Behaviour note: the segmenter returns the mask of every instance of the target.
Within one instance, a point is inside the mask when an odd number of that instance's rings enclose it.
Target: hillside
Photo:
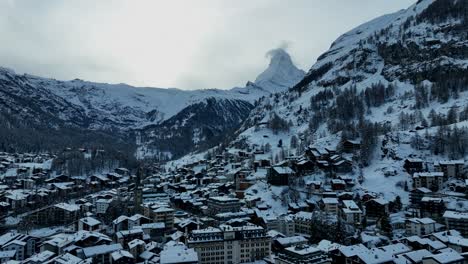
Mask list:
[[[237,134],[237,138],[230,146],[236,148],[240,146],[251,150],[271,148],[271,153],[266,155],[277,161],[285,159],[287,155],[301,155],[308,147],[341,149],[341,143],[348,139],[362,142],[359,155],[353,157],[355,167],[351,176],[355,178],[365,175],[362,188],[384,193],[391,198],[397,195],[407,197],[403,190],[407,175],[403,170],[403,159],[411,157],[421,157],[429,162],[441,159],[462,159],[467,155],[468,133],[466,127],[468,116],[468,82],[468,51],[466,29],[468,1],[421,0],[407,9],[372,20],[340,36],[309,70],[304,79],[291,89],[262,99],[257,107],[253,109]],[[388,171],[397,176],[387,178]]]
[[[228,90],[212,89],[188,91],[190,90],[135,87],[124,84],[113,84],[95,83],[81,80],[63,81],[38,77],[26,74],[20,75],[9,69],[0,68],[1,113],[0,120],[2,127],[1,133],[7,141],[0,142],[4,149],[15,149],[26,151],[56,150],[67,146],[76,147],[98,147],[94,138],[103,137],[108,141],[119,141],[134,148],[145,149],[145,154],[137,153],[139,157],[150,157],[166,151],[170,156],[182,154],[217,144],[221,138],[236,130],[248,114],[256,99],[278,91],[284,91],[298,82],[304,76],[304,72],[296,68],[286,52],[277,50],[276,54],[272,54],[269,66],[256,83],[248,82],[246,86]],[[200,138],[211,138],[216,133],[217,137],[206,144],[198,144],[187,137],[189,143],[180,148],[171,143],[180,140],[180,135],[171,139],[169,135],[176,133],[173,123],[183,123],[187,130],[200,130]],[[220,119],[207,120],[202,105],[215,105]],[[218,121],[222,120],[220,109],[226,113],[232,113],[232,119],[226,119],[229,123],[213,124],[213,120]],[[160,144],[152,137],[161,133],[164,131],[164,144]],[[25,134],[32,139],[23,141],[16,134]],[[183,121],[189,111],[193,111],[190,122]],[[49,138],[47,135],[62,135],[59,139]],[[295,73],[291,76],[284,73]]]

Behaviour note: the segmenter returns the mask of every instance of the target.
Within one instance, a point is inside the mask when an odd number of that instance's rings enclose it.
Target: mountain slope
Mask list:
[[[174,116],[160,124],[146,127],[140,131],[139,142],[144,142],[144,144],[140,144],[139,154],[141,158],[150,155],[154,155],[154,151],[165,153],[169,156],[168,158],[180,156],[189,152],[206,149],[214,146],[227,139],[240,125],[248,115],[253,107],[251,103],[241,100],[220,99],[210,98],[205,101],[190,105]]]
[[[343,139],[356,139],[362,142],[360,153],[355,159],[369,178],[363,182],[362,187],[392,194],[402,195],[400,183],[407,180],[402,169],[402,160],[408,157],[422,157],[426,160],[464,158],[468,154],[465,148],[454,146],[452,134],[457,133],[459,142],[466,142],[466,131],[468,115],[468,40],[467,36],[468,0],[421,0],[407,9],[372,20],[340,36],[325,53],[321,55],[302,80],[288,91],[267,97],[260,101],[243,124],[233,145],[240,141],[245,142],[253,149],[269,144],[272,148],[271,156],[275,157],[290,153],[303,153],[305,147],[311,144],[320,147],[339,147]],[[383,184],[380,178],[387,170],[396,171],[398,176],[388,180],[389,184]],[[297,146],[292,147],[289,143],[294,136],[300,139]],[[279,126],[273,131],[274,124],[290,124]],[[418,129],[428,127],[418,135]],[[421,133],[426,133],[423,139]]]
[[[215,131],[219,141],[224,128],[230,131],[235,129],[247,115],[255,101],[262,97],[277,91],[284,91],[299,81],[303,76],[303,72],[297,69],[290,60],[275,61],[290,56],[283,50],[281,56],[273,56],[269,67],[266,71],[271,72],[264,82],[257,84],[249,82],[245,87],[228,90],[209,89],[189,91],[176,89],[144,88],[134,87],[124,84],[110,84],[96,83],[79,80],[62,81],[29,75],[20,75],[8,69],[0,68],[0,85],[2,121],[3,129],[0,133],[12,134],[12,130],[24,129],[33,132],[42,131],[46,135],[48,129],[55,133],[59,129],[101,132],[110,136],[119,138],[130,144],[135,144],[135,139],[132,131],[137,130],[145,134],[161,134],[154,129],[162,129],[167,132],[173,126],[168,124],[179,118],[186,118],[183,113],[193,111],[194,116],[188,124],[195,129],[204,127],[203,131],[211,131],[206,135],[200,135],[201,139],[209,137],[212,131],[206,128],[213,127],[213,122],[206,119],[202,111],[193,109],[203,109],[205,105],[214,105],[226,112],[226,116],[232,115],[233,120],[222,120]],[[144,137],[138,139],[139,146],[145,148],[145,143],[155,147],[154,138]],[[294,76],[282,76],[276,79],[275,74],[281,74],[285,72],[297,72]],[[194,150],[206,144],[194,144],[196,148],[190,147],[184,151]],[[171,149],[175,152],[180,153],[184,150]],[[178,131],[172,131],[169,135],[175,135]],[[83,144],[82,140],[73,144]],[[28,124],[19,126],[21,122]],[[205,123],[195,124],[199,121]],[[160,151],[156,149],[149,152]],[[270,69],[274,64],[274,70]],[[27,148],[27,142],[23,145]],[[190,137],[186,139],[192,141]]]

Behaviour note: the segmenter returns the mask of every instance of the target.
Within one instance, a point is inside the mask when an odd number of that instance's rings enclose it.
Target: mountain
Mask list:
[[[172,117],[158,124],[146,127],[140,130],[138,155],[140,157],[159,155],[163,152],[163,156],[176,157],[198,150],[203,150],[215,146],[221,142],[227,141],[240,126],[254,106],[254,101],[277,92],[285,91],[293,86],[304,77],[305,73],[294,65],[289,54],[281,48],[269,52],[270,63],[267,69],[256,78],[255,82],[247,82],[245,87],[232,89],[227,92],[232,98],[223,97],[219,98],[211,97],[205,100],[190,105]]]
[[[141,130],[138,137],[139,146],[138,153],[139,158],[158,155],[164,155],[160,158],[166,159],[180,156],[196,150],[203,150],[214,146],[224,141],[237,130],[248,115],[253,107],[249,102],[241,100],[209,98],[207,100],[193,104],[185,108],[174,116],[157,125],[148,126]]]
[[[305,76],[305,72],[297,68],[294,64],[289,54],[283,49],[280,48],[269,51],[267,54],[271,59],[270,63],[267,69],[258,76],[255,81],[255,85],[262,87],[270,87],[269,91],[273,93],[285,91],[289,88],[294,86],[300,80]]]
[[[347,139],[353,139],[361,142],[360,156],[356,158],[364,175],[369,175],[362,186],[377,192],[381,191],[390,195],[401,194],[401,183],[406,181],[402,160],[409,157],[420,157],[429,162],[444,159],[466,158],[468,152],[465,147],[468,142],[468,34],[468,0],[420,0],[409,8],[374,19],[344,34],[331,44],[330,49],[321,55],[302,80],[287,91],[264,97],[253,110],[237,132],[231,146],[247,146],[251,149],[267,149],[265,145],[271,146],[271,156],[280,161],[286,154],[301,154],[307,146],[313,145],[319,148],[340,148],[340,143]],[[385,185],[380,178],[387,171],[395,171],[398,176],[389,179]]]
[[[296,71],[295,76],[275,78],[273,70],[265,82],[256,84],[249,82],[245,87],[228,90],[212,89],[188,91],[190,90],[135,87],[124,84],[115,84],[95,83],[81,80],[63,81],[39,77],[26,74],[20,75],[9,69],[0,68],[1,119],[4,129],[0,132],[8,136],[8,142],[0,142],[5,148],[17,146],[14,134],[18,131],[24,131],[28,134],[41,132],[40,138],[44,139],[49,132],[70,136],[67,142],[73,145],[84,144],[83,140],[73,141],[78,137],[69,135],[71,131],[81,131],[77,134],[98,133],[118,138],[123,142],[130,144],[137,142],[139,147],[147,149],[146,144],[157,147],[151,135],[160,135],[158,128],[167,131],[177,123],[191,126],[204,132],[209,131],[206,135],[200,135],[201,139],[211,137],[210,133],[221,135],[237,128],[253,106],[255,100],[277,91],[285,91],[304,77],[298,75],[301,71],[295,67],[286,52],[282,51],[281,57],[287,57],[290,61],[274,62],[282,58],[273,55],[269,70],[273,64],[278,75],[284,72]],[[215,130],[212,121],[196,124],[206,119],[202,109],[217,112],[220,118],[222,108],[226,115],[233,114],[231,118],[222,118],[227,123],[219,123]],[[33,150],[47,149],[50,140],[46,139],[34,144]],[[187,119],[184,113],[193,112],[189,122],[177,119]],[[187,150],[194,150],[206,144],[195,144]],[[30,147],[27,141],[21,144],[25,151]],[[169,152],[182,153],[179,149],[170,148]],[[159,152],[164,150],[153,149],[148,152]],[[55,142],[54,147],[66,143]],[[214,145],[216,140],[210,140]]]

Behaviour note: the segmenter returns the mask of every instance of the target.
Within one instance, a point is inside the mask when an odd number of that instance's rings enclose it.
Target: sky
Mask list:
[[[74,1],[52,0],[0,0],[0,66],[11,68],[17,72],[64,80],[69,80],[77,78],[91,81],[111,83],[125,83],[137,86],[158,87],[174,87],[183,89],[230,88],[244,85],[247,81],[252,80],[267,67],[269,60],[266,55],[269,50],[279,47],[285,47],[298,67],[306,71],[312,66],[318,56],[327,50],[335,39],[347,31],[378,16],[409,7],[416,0],[225,0],[80,0]]]

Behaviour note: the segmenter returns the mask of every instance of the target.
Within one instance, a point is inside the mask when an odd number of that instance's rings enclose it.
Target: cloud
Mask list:
[[[283,48],[289,52],[298,66],[307,70],[321,53],[327,50],[331,42],[344,32],[379,15],[407,7],[415,0],[358,0],[354,1],[338,0],[321,1],[317,0],[299,0],[288,2],[281,0],[203,0],[195,1],[175,0],[171,1],[155,0],[128,1],[124,0],[88,0],[72,1],[50,0],[11,0],[0,2],[0,33],[2,40],[0,51],[0,66],[10,67],[17,71],[61,79],[72,79],[77,78],[94,81],[116,83],[125,82],[133,85],[161,87],[178,87],[186,89],[207,88],[227,88],[244,85],[248,80],[252,80],[267,67],[272,48]]]

